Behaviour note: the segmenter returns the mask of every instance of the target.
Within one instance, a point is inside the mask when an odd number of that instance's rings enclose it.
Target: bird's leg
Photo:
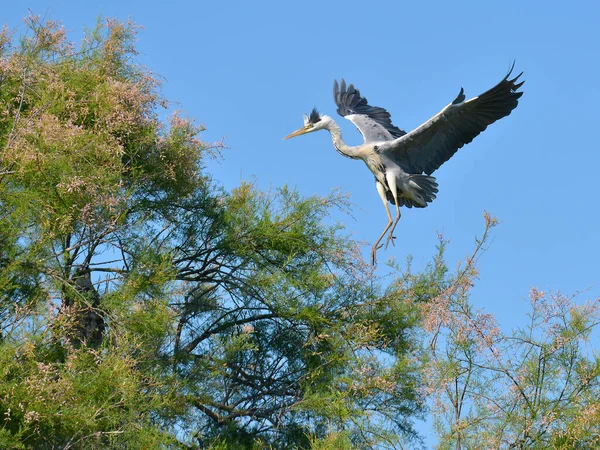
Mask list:
[[[386,249],[388,245],[390,241],[391,241],[393,245],[395,245],[394,241],[395,237],[393,235],[395,229],[398,222],[399,222],[401,214],[400,211],[397,198],[396,196],[394,197],[397,215],[389,233],[386,243]]]
[[[396,175],[392,172],[386,172],[386,179],[388,186],[393,198],[396,209],[397,214],[386,241],[385,248],[387,248],[390,242],[390,240],[394,246],[394,238],[393,233],[396,226],[400,218],[400,211],[398,201],[398,197],[396,181]]]
[[[376,183],[377,190],[383,202],[388,218],[388,222],[385,228],[375,243],[372,248],[371,257],[371,262],[374,267],[376,264],[376,253],[379,248],[379,244],[382,239],[385,235],[390,227],[391,227],[393,222],[392,218],[387,201],[385,189],[383,185],[378,181]]]

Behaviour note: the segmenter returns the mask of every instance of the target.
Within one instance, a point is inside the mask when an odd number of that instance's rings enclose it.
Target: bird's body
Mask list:
[[[341,154],[349,158],[362,160],[373,174],[377,183],[383,187],[387,199],[394,205],[394,197],[390,186],[395,184],[399,206],[416,207],[426,207],[427,203],[433,200],[437,191],[437,186],[435,178],[419,174],[411,174],[408,168],[404,168],[392,160],[387,153],[380,150],[386,141],[375,141],[356,146],[348,146],[343,141],[340,128],[331,117],[322,114],[319,121],[323,121],[322,127],[330,132],[335,149]]]
[[[330,116],[320,114],[314,109],[305,119],[304,127],[289,135],[285,139],[325,128],[330,132],[335,149],[344,156],[363,160],[375,177],[377,190],[384,204],[389,222],[372,249],[372,264],[376,262],[376,251],[382,239],[389,230],[387,242],[393,242],[393,232],[400,218],[400,206],[423,208],[437,197],[438,186],[431,174],[453,155],[459,148],[470,142],[490,124],[507,115],[515,108],[522,93],[516,91],[524,82],[516,83],[521,74],[509,81],[512,68],[505,78],[494,87],[477,97],[466,101],[462,88],[457,98],[431,119],[408,133],[394,126],[391,122],[390,115],[385,109],[368,105],[367,101],[353,85],[346,86],[344,81],[334,83],[334,98],[340,115],[352,121],[363,135],[364,144],[350,147],[343,141],[340,128]],[[396,219],[392,220],[388,202],[396,206]]]

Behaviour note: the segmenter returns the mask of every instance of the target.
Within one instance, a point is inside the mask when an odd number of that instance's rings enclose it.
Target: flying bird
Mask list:
[[[523,72],[511,79],[514,63],[507,75],[495,86],[477,97],[467,100],[462,87],[457,97],[437,114],[408,134],[392,124],[390,114],[383,108],[369,105],[367,99],[351,84],[347,85],[344,80],[334,82],[333,94],[338,114],[354,123],[364,138],[364,144],[350,147],[343,141],[340,128],[331,117],[319,113],[316,108],[304,118],[304,126],[285,137],[285,139],[324,129],[330,132],[335,149],[342,155],[350,158],[363,160],[374,175],[377,190],[384,204],[388,219],[387,225],[371,249],[371,264],[376,265],[376,255],[380,242],[387,233],[386,247],[395,240],[393,234],[401,215],[400,206],[423,208],[435,199],[439,186],[431,174],[456,153],[458,149],[469,143],[491,124],[511,113],[523,93],[517,91],[525,81],[518,82]],[[395,206],[397,216],[393,220],[388,202]]]

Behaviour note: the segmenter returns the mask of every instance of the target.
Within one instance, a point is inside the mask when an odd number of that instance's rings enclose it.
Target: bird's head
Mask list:
[[[304,116],[304,125],[303,127],[284,137],[284,139],[288,139],[304,134],[320,130],[326,128],[329,123],[332,119],[328,116],[322,115],[314,107],[310,114]]]

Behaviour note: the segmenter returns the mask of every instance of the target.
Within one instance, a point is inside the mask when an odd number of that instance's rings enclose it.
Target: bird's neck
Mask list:
[[[332,120],[328,122],[326,127],[329,131],[331,135],[334,147],[338,152],[344,156],[355,159],[360,159],[361,157],[357,147],[353,147],[346,145],[343,140],[341,130],[339,126]]]

